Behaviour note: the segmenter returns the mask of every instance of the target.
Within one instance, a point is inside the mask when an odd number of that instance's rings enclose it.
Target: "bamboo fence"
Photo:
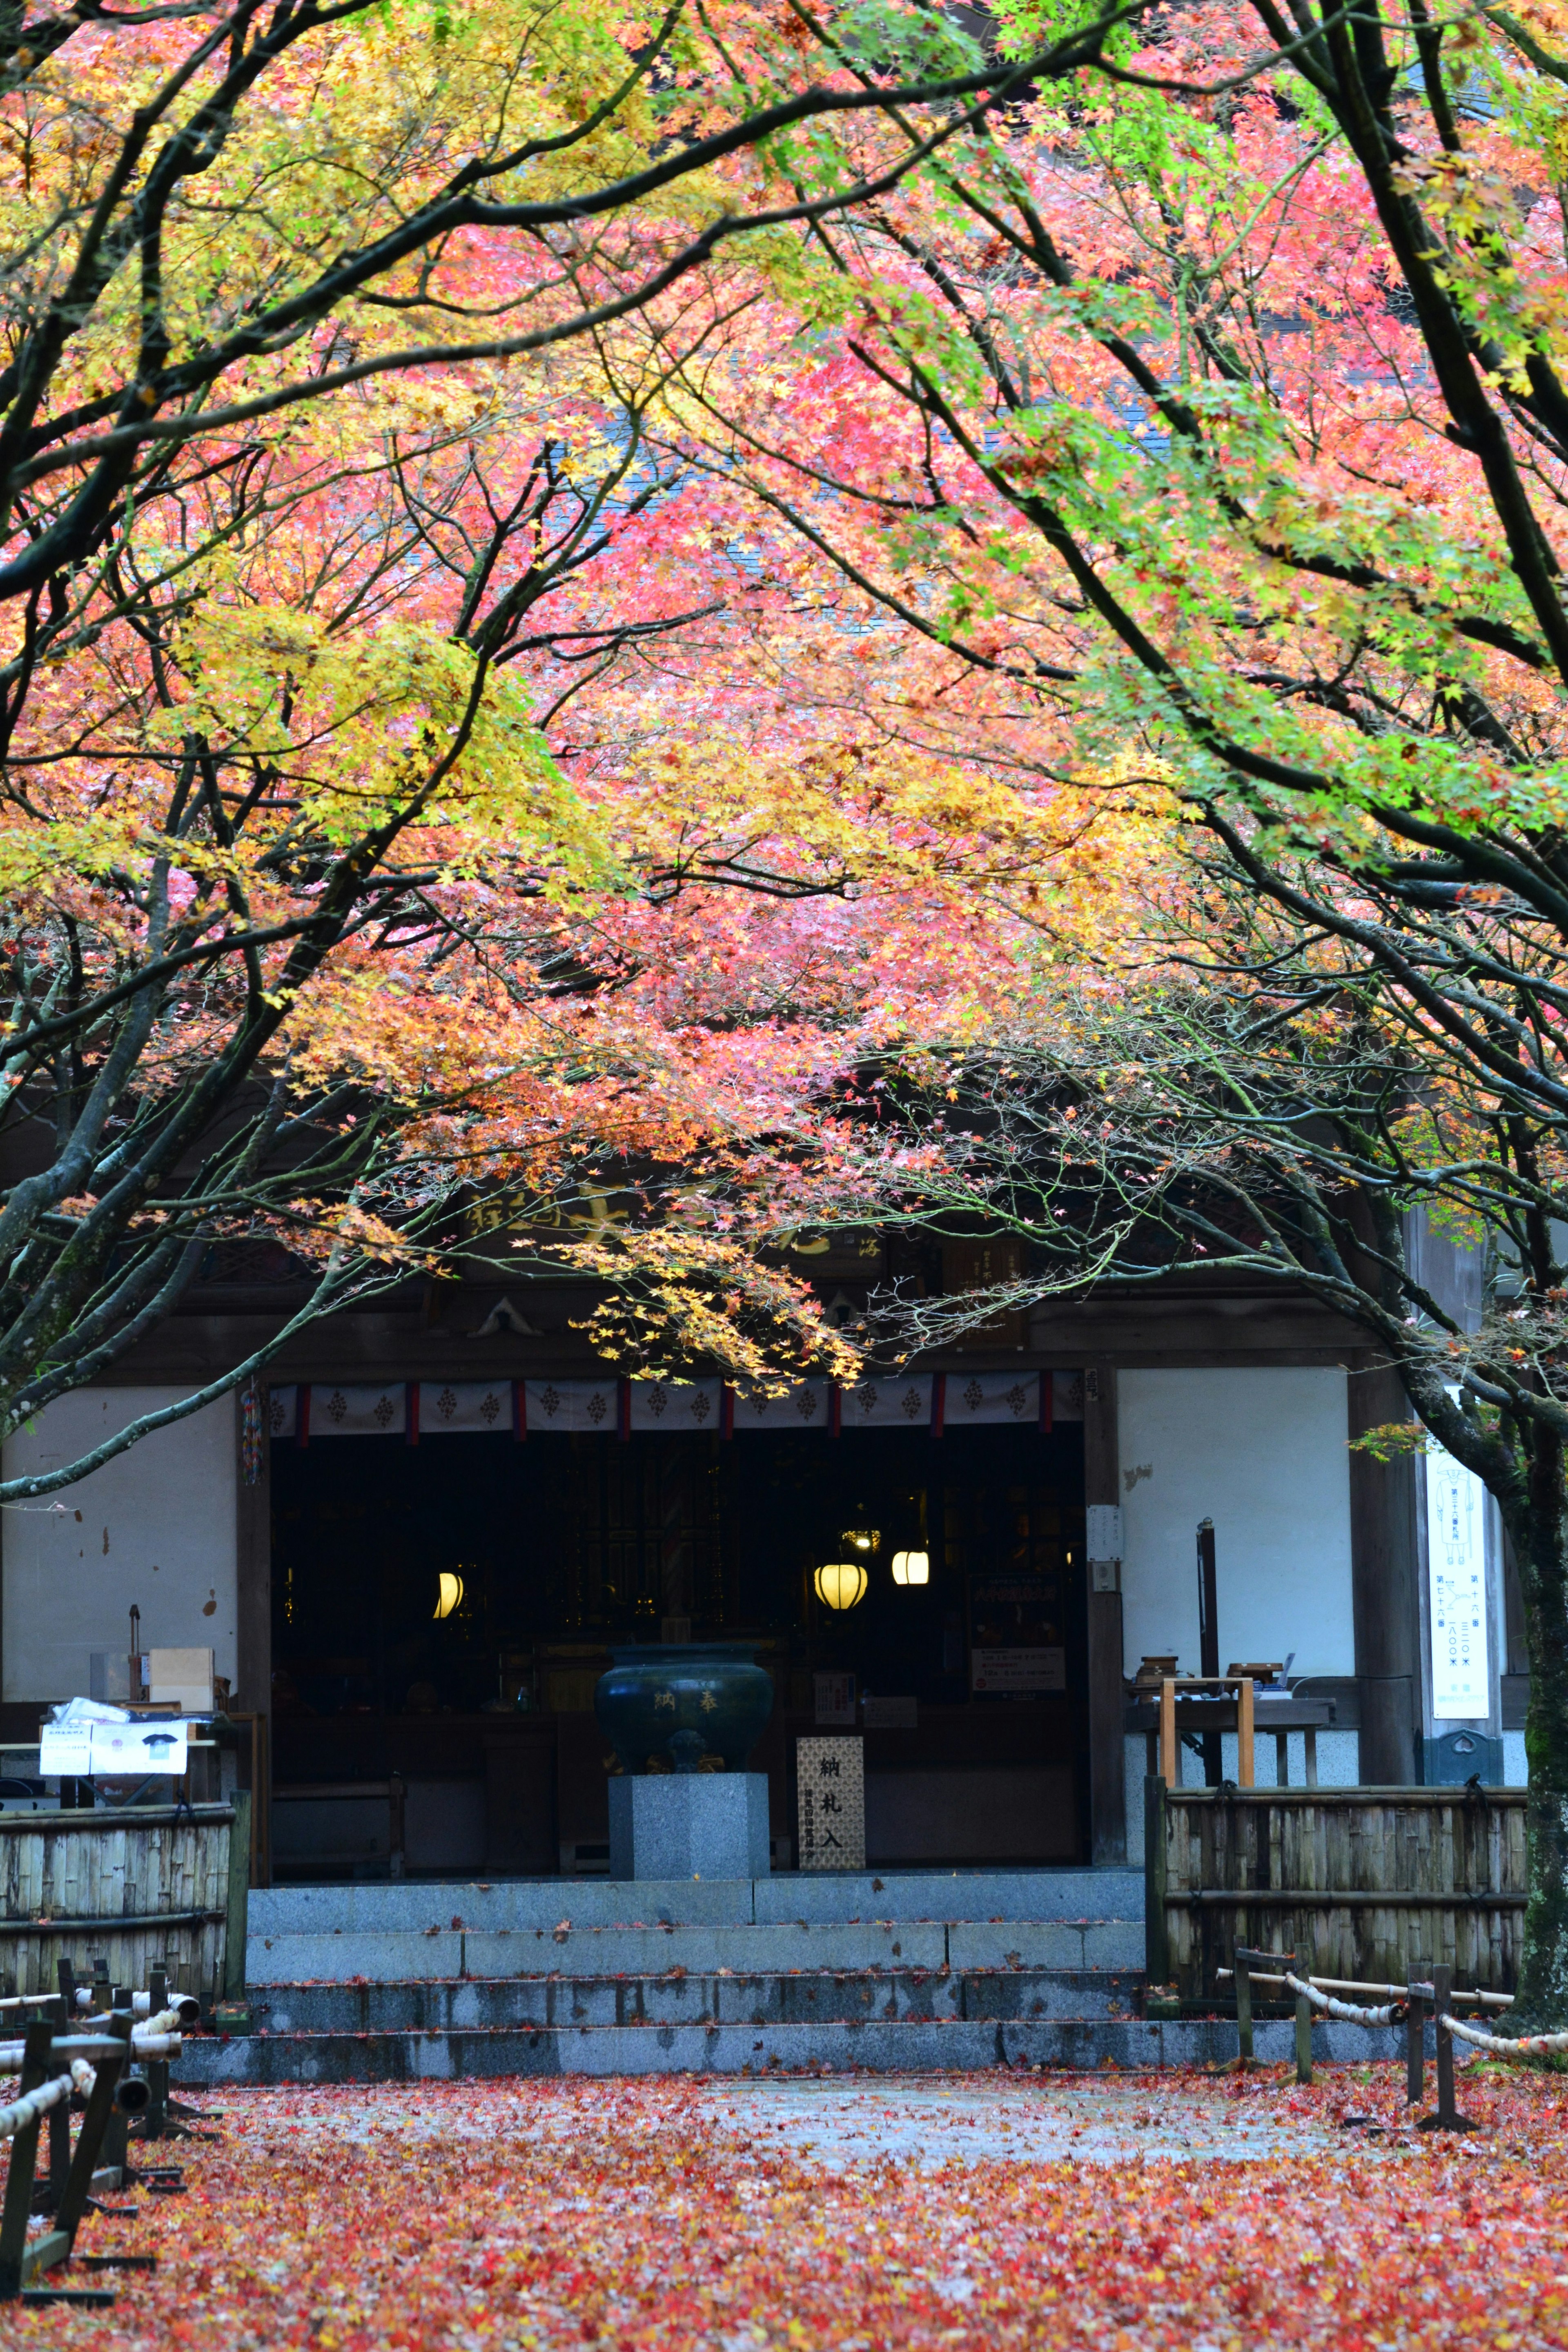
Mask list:
[[[231,1916],[242,1969],[248,1825],[237,1846],[232,1837],[236,1809],[227,1803],[0,1815],[0,1988],[13,1995],[55,1990],[58,1960],[103,1962],[112,1983],[144,1987],[153,1969],[166,1964],[171,1980],[205,1997],[222,1998],[230,1969]]]
[[[1460,1981],[1500,1992],[1513,1990],[1522,1931],[1526,1878],[1523,1789],[1384,1788],[1169,1789],[1152,1775],[1145,1783],[1147,1969],[1152,1986],[1173,1985],[1180,1999],[1214,2002],[1217,1969],[1233,1967],[1236,1947],[1295,1953],[1298,1970],[1348,1979],[1404,1981],[1438,1963],[1452,1968]]]

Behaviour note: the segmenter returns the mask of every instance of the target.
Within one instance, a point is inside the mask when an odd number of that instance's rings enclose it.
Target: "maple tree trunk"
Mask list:
[[[1536,2031],[1568,2026],[1568,1511],[1564,1505],[1564,1443],[1552,1432],[1533,1433],[1524,1507],[1511,1528],[1521,1580],[1531,1679],[1526,1733],[1529,1786],[1525,1818],[1529,1864],[1524,1939],[1515,2016],[1521,2025]]]

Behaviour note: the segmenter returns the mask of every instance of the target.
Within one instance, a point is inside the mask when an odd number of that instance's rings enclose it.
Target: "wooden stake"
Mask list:
[[[1249,1948],[1237,1947],[1235,1953],[1235,1978],[1237,1992],[1239,2062],[1244,2068],[1254,2061],[1254,2049],[1250,1965],[1255,1956]]]
[[[108,2029],[110,2036],[125,2043],[125,2056],[102,2056],[96,2062],[94,2084],[88,2099],[68,2177],[57,2212],[57,2228],[65,2234],[68,2251],[88,2204],[93,2174],[98,2166],[110,2116],[115,2113],[115,2092],[130,2054],[132,2021],[129,2012],[111,2017]]]
[[[250,1869],[250,1832],[252,1796],[249,1791],[236,1790],[233,1796],[234,1819],[231,1824],[224,1971],[220,1996],[228,2000],[243,2000],[246,1982],[246,1949],[247,1932],[247,1901]]]
[[[1406,2096],[1408,2104],[1419,2104],[1424,2097],[1425,2083],[1425,2061],[1424,2047],[1426,1991],[1426,1979],[1414,1970],[1406,1989],[1408,2010],[1406,2028]]]
[[[1145,1933],[1147,1985],[1163,1987],[1168,1982],[1170,1971],[1169,1938],[1166,1903],[1166,1781],[1156,1774],[1145,1779]]]
[[[5,2196],[0,2210],[0,2299],[14,2300],[21,2294],[27,2247],[27,2222],[31,2210],[34,2177],[39,2137],[39,2122],[36,2119],[12,2137]],[[25,2041],[19,2091],[22,2095],[38,2087],[46,2077],[54,2028],[48,2021],[40,2020],[29,2025]]]
[[[150,2141],[164,2137],[168,2126],[168,2101],[169,2068],[167,2061],[150,2061],[144,2068],[151,2098],[142,2126],[143,2137]],[[149,1971],[150,2014],[160,2014],[166,2005],[167,1980],[165,1969]]]
[[[1452,2034],[1441,2021],[1450,2006],[1453,1969],[1447,1964],[1432,1969],[1432,1996],[1436,2043],[1437,2110],[1419,2119],[1418,2129],[1465,2132],[1479,2128],[1474,2121],[1459,2114],[1457,2108]]]
[[[68,2098],[47,2111],[47,2186],[41,2196],[35,2190],[34,2210],[56,2214],[65,2189],[70,2161],[70,2126]],[[63,1997],[56,1996],[44,2003],[41,2013],[59,2034],[68,2030],[68,2004]]]
[[[1310,2085],[1312,2080],[1312,2062],[1310,2034],[1312,2019],[1312,2005],[1304,1992],[1296,1995],[1295,2034],[1295,2051],[1298,2084]],[[1302,1977],[1310,1975],[1310,1959],[1300,1972]]]

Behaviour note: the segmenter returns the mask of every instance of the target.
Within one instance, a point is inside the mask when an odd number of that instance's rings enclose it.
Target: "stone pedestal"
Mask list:
[[[616,1880],[735,1879],[766,1877],[770,1871],[767,1777],[758,1773],[697,1773],[652,1776],[618,1776],[609,1780],[610,1877]]]

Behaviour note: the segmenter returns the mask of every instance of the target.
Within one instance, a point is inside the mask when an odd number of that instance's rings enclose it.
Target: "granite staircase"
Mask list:
[[[561,2074],[741,2074],[806,2068],[890,2072],[1042,2065],[1145,2067],[1230,2056],[1236,2030],[1200,2020],[1144,2020],[1142,1874],[1114,1870],[782,1875],[759,1881],[623,1882],[561,1879],[469,1885],[418,1883],[279,1888],[252,1894],[247,1966],[251,2032],[188,2042],[181,2076],[194,2083],[325,2083]]]

